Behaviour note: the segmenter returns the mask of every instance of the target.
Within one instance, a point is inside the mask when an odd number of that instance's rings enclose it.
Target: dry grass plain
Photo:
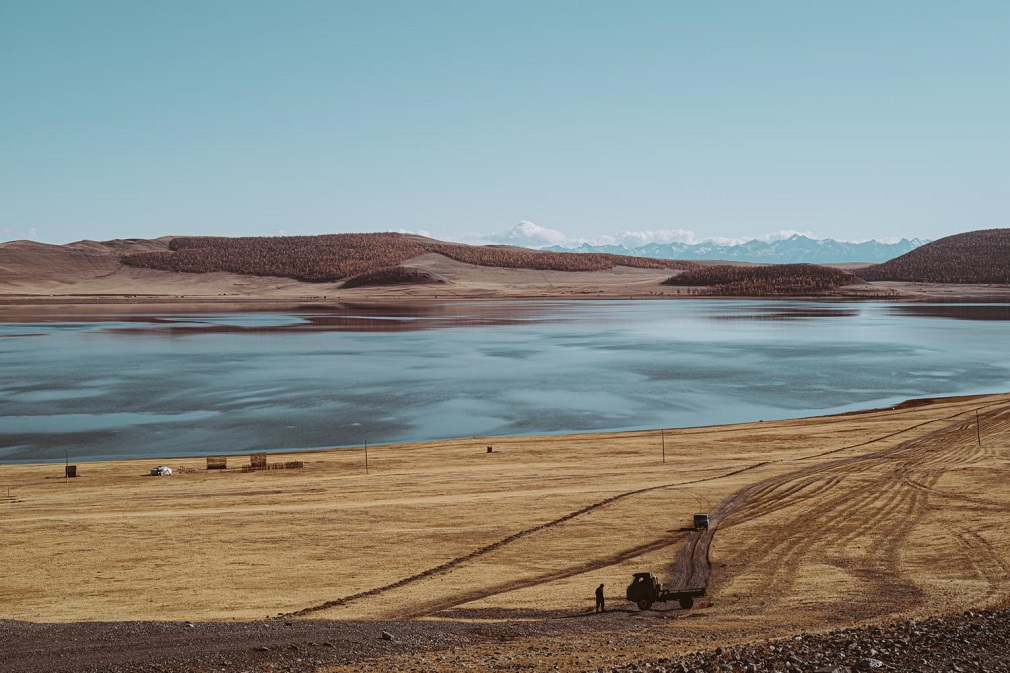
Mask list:
[[[155,460],[81,464],[78,479],[63,480],[62,465],[0,466],[0,618],[39,621],[260,619],[285,614],[316,619],[584,620],[586,629],[565,638],[563,645],[525,641],[517,648],[568,669],[599,663],[797,632],[822,630],[883,619],[1007,605],[1010,594],[1010,395],[927,400],[870,412],[786,421],[665,431],[665,464],[661,432],[461,440],[368,448],[369,474],[360,449],[299,454],[304,470],[206,472],[203,459],[168,459],[179,471],[170,478],[145,477]],[[622,598],[629,576],[645,569],[657,573],[666,583],[709,584],[709,595],[688,612],[666,603],[641,613]],[[384,662],[389,668],[451,669],[419,654]],[[591,614],[594,587],[603,581],[612,613],[601,619]],[[714,526],[706,536],[684,530],[695,511],[710,511]],[[502,645],[488,643],[488,657]]]

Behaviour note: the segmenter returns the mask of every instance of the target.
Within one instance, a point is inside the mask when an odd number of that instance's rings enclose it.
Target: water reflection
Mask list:
[[[106,332],[127,335],[162,335],[217,334],[250,332],[269,333],[331,331],[376,332],[401,332],[456,327],[560,323],[578,318],[579,313],[571,302],[474,302],[440,303],[431,302],[410,304],[368,303],[301,304],[289,306],[280,311],[275,307],[235,313],[221,313],[218,305],[196,305],[176,307],[172,312],[134,312],[120,313],[104,311],[87,313],[86,307],[64,307],[69,313],[50,306],[40,315],[33,316],[21,313],[0,314],[5,323],[24,323],[105,324]],[[72,316],[75,322],[66,322]]]
[[[889,405],[915,397],[1002,391],[1010,387],[1009,305],[983,306],[699,299],[686,301],[566,302],[474,302],[401,305],[308,304],[272,310],[219,313],[208,311],[143,312],[0,322],[0,336],[46,335],[44,339],[0,338],[0,460],[8,462],[111,457],[201,455],[402,442],[488,435],[542,434],[687,426],[774,419]]]
[[[1010,304],[944,304],[909,304],[890,307],[889,311],[892,315],[977,321],[1010,321]]]
[[[799,308],[777,306],[771,307],[756,306],[752,311],[742,311],[738,313],[710,315],[711,320],[777,321],[781,321],[828,318],[849,318],[859,316],[859,308],[837,308],[810,306]]]

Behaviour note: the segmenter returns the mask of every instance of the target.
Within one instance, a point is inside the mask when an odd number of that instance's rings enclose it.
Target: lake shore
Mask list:
[[[419,292],[413,287],[390,287],[379,293],[362,290],[321,294],[294,295],[289,297],[261,296],[159,295],[117,294],[0,294],[0,322],[30,322],[37,319],[43,321],[68,316],[96,317],[154,313],[228,313],[282,311],[344,304],[425,305],[454,302],[495,301],[508,302],[531,301],[570,301],[661,300],[694,301],[702,300],[876,302],[1010,303],[1010,287],[939,285],[903,283],[875,283],[872,289],[863,288],[854,292],[807,296],[724,296],[677,293],[669,289],[642,291],[589,290],[523,293],[454,293]]]
[[[478,266],[457,261],[432,252],[407,261],[402,266],[418,270],[444,282],[433,284],[396,285],[345,289],[340,282],[309,283],[281,277],[249,276],[227,273],[176,273],[125,266],[107,250],[93,256],[69,257],[47,249],[47,255],[23,253],[12,261],[6,273],[0,273],[0,307],[6,315],[48,310],[51,306],[66,305],[82,310],[89,306],[179,306],[221,311],[251,310],[259,306],[288,306],[309,302],[389,302],[402,303],[463,300],[694,299],[703,288],[665,286],[663,282],[679,271],[618,266],[602,271],[552,271]],[[813,297],[772,296],[762,298],[799,299],[922,301],[986,301],[1010,299],[1010,286],[955,285],[885,282],[863,283]],[[860,265],[836,265],[847,268]]]
[[[240,671],[255,656],[300,670],[356,670],[360,668],[449,670],[462,659],[505,670],[513,663],[575,671],[780,636],[1005,605],[1010,598],[1010,529],[1004,520],[1010,497],[1001,487],[1010,464],[1010,394],[911,401],[893,408],[832,416],[729,426],[547,437],[485,438],[370,447],[366,474],[363,448],[269,456],[269,462],[302,461],[302,468],[259,471],[207,471],[204,459],[172,459],[173,477],[146,477],[154,460],[86,463],[77,479],[64,479],[61,465],[0,466],[0,503],[7,526],[0,565],[21,570],[5,579],[2,619],[67,623],[56,631],[67,639],[75,621],[177,622],[171,643],[189,642],[180,660],[213,657],[218,637]],[[650,570],[669,583],[704,581],[709,595],[689,611],[662,604],[645,613],[622,600],[623,588],[633,572]],[[223,628],[198,624],[234,621],[271,631],[270,642],[219,635]],[[592,588],[604,582],[611,613],[592,616]],[[708,534],[689,529],[695,511],[709,511],[714,525]],[[339,620],[327,647],[323,620]],[[228,466],[240,469],[249,460],[234,456]],[[392,632],[395,640],[383,645],[381,630]],[[147,650],[133,661],[159,660]],[[295,665],[290,655],[297,650],[307,663]],[[704,549],[696,564],[688,550]]]

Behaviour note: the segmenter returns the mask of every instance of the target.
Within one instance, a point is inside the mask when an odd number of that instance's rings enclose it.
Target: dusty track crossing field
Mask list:
[[[300,454],[305,470],[213,473],[201,469],[203,460],[172,460],[167,464],[186,469],[167,479],[144,476],[157,461],[84,464],[78,479],[61,479],[62,466],[0,466],[2,524],[0,618],[36,621],[294,619],[455,621],[491,625],[503,621],[578,624],[561,647],[552,646],[545,661],[571,668],[602,662],[766,637],[903,617],[1004,606],[1010,596],[1010,488],[1010,395],[915,402],[886,410],[811,419],[666,431],[666,461],[662,463],[659,432],[438,442],[405,446],[369,447],[369,474],[357,449]],[[647,569],[677,587],[708,586],[708,595],[687,612],[671,602],[641,613],[622,598],[631,573]],[[452,666],[401,652],[383,665],[451,670]],[[592,616],[593,589],[603,581],[611,613]],[[690,531],[691,515],[708,510],[713,522],[709,531]],[[535,637],[521,647],[538,648]]]

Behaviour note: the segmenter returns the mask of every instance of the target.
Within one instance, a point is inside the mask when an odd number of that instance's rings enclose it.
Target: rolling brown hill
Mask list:
[[[101,242],[84,240],[64,245],[53,245],[24,240],[0,243],[0,283],[15,283],[43,278],[54,283],[74,283],[82,280],[100,278],[115,273],[120,267],[119,257],[126,255],[167,249],[168,238],[151,240],[137,239],[120,239]]]
[[[134,267],[185,273],[229,272],[246,275],[282,277],[309,282],[333,282],[399,265],[415,257],[433,252],[457,261],[480,266],[549,271],[598,271],[612,269],[616,266],[655,269],[667,268],[678,269],[694,268],[694,263],[607,254],[579,254],[538,251],[508,246],[473,246],[449,243],[395,233],[370,233],[366,234],[338,234],[315,236],[249,237],[230,238],[214,237],[183,237],[171,239],[166,250],[124,255],[121,262]]]
[[[972,231],[943,238],[922,246],[887,262],[869,267],[860,271],[860,276],[869,281],[895,281],[929,283],[974,284],[1010,284],[1010,228]]]
[[[316,297],[375,299],[410,297],[469,297],[648,296],[663,295],[658,284],[674,270],[696,267],[695,263],[601,254],[544,252],[508,246],[468,246],[412,235],[390,233],[264,238],[163,237],[155,240],[133,239],[51,245],[27,241],[0,242],[0,297],[101,297],[133,300],[139,298],[265,299],[286,300]]]

